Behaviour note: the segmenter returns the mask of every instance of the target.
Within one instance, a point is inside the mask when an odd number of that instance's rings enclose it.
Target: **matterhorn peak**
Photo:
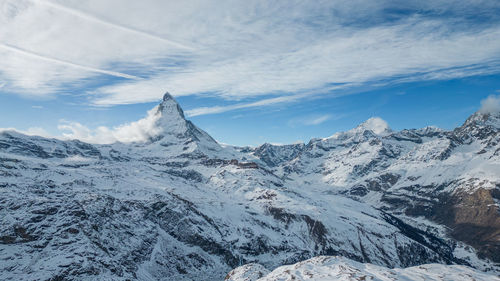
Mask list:
[[[182,109],[177,102],[169,92],[166,92],[163,97],[162,101],[158,106],[155,114],[157,119],[156,122],[156,127],[160,128],[162,132],[162,135],[174,135],[178,137],[185,137],[189,135],[189,131],[192,126],[189,121],[186,120]]]
[[[166,92],[163,97],[162,101],[158,107],[158,113],[160,113],[162,117],[173,119],[171,118],[180,119],[185,119],[183,110],[177,102],[172,96],[169,92]]]
[[[154,124],[155,132],[153,140],[155,141],[161,141],[164,145],[168,145],[176,143],[191,144],[197,143],[196,147],[200,145],[207,147],[215,151],[220,148],[216,141],[205,132],[197,127],[190,121],[186,120],[182,109],[177,102],[169,92],[166,92],[161,102],[157,107],[154,113]]]
[[[174,100],[174,99],[171,94],[167,91],[167,93],[166,91],[163,97],[163,101]]]

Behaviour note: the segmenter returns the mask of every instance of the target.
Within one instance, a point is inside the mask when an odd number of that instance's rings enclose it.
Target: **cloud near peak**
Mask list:
[[[59,130],[62,131],[62,135],[57,138],[63,139],[77,139],[85,142],[102,144],[106,144],[118,142],[128,143],[133,142],[143,142],[157,135],[161,132],[161,128],[158,128],[157,124],[158,119],[162,116],[157,112],[157,106],[149,111],[146,117],[137,121],[124,124],[111,128],[104,126],[97,127],[96,129],[91,129],[77,122],[73,122],[62,120],[58,127]]]
[[[481,107],[479,111],[480,112],[484,114],[489,113],[500,113],[500,95],[490,95],[485,99],[481,101]]]

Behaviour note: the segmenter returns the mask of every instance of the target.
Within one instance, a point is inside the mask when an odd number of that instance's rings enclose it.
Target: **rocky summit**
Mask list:
[[[326,278],[349,276],[387,276],[381,280],[394,280],[392,276],[433,280],[440,274],[482,280],[496,280],[500,270],[500,112],[475,113],[461,127],[448,131],[432,127],[394,131],[380,118],[372,118],[350,131],[337,133],[327,138],[313,139],[307,144],[276,145],[266,144],[259,147],[237,147],[220,144],[184,117],[183,110],[168,92],[160,104],[149,113],[152,122],[142,128],[148,136],[146,141],[97,145],[74,140],[62,140],[23,135],[14,131],[0,131],[0,280],[225,280],[280,280],[278,276],[293,276],[298,280],[309,274]]]

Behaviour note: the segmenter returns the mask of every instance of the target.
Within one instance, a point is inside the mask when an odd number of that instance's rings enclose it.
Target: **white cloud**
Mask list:
[[[83,1],[37,0],[0,0],[0,77],[7,91],[35,95],[51,95],[75,86],[82,86],[101,75],[112,76],[103,86],[88,93],[92,103],[98,106],[156,101],[167,89],[178,96],[208,94],[239,102],[232,106],[204,107],[191,110],[191,116],[286,102],[301,93],[312,92],[332,84],[341,84],[344,88],[396,78],[400,81],[409,81],[417,79],[446,79],[500,71],[500,27],[495,21],[487,25],[476,25],[465,22],[470,11],[495,17],[500,5],[494,1],[469,1],[449,0],[427,1],[405,1],[403,5],[393,1],[348,0],[332,1],[229,1],[89,0]],[[386,19],[386,10],[408,9],[423,12],[390,21]],[[262,103],[242,102],[242,100],[272,94],[279,98]],[[426,13],[439,16],[421,16]]]
[[[361,129],[365,129],[373,131],[376,134],[381,134],[386,133],[391,130],[388,124],[385,120],[384,120],[378,117],[371,117],[356,128],[353,130]]]
[[[57,138],[66,139],[78,139],[86,142],[93,143],[107,144],[117,142],[142,142],[161,133],[161,128],[157,128],[157,122],[161,115],[157,113],[157,106],[149,111],[146,117],[137,121],[110,128],[105,126],[101,126],[95,129],[91,129],[77,122],[73,122],[62,120],[58,127],[59,130],[64,132]]]
[[[45,137],[51,137],[51,135],[44,129],[40,127],[32,127],[25,130],[27,131],[21,132],[27,135],[33,135]]]
[[[500,112],[500,95],[490,95],[489,97],[481,101],[481,107],[479,111],[479,112],[484,113],[496,113]]]
[[[192,95],[210,92],[227,99],[238,99],[270,94],[287,95],[323,87],[329,83],[342,84],[347,87],[393,77],[408,76],[415,76],[419,79],[445,79],[492,72],[490,67],[497,66],[499,61],[491,62],[492,58],[500,59],[500,27],[494,27],[482,32],[472,33],[465,32],[448,34],[436,34],[433,30],[439,28],[442,22],[434,21],[421,22],[417,19],[409,19],[406,23],[395,26],[385,26],[356,30],[344,29],[331,36],[317,39],[304,46],[282,47],[280,51],[275,48],[257,53],[250,52],[226,57],[219,61],[213,61],[208,57],[203,57],[182,69],[173,69],[159,73],[146,80],[125,82],[103,87],[97,91],[101,95],[94,102],[101,105],[132,103],[155,100],[167,88],[178,95]],[[499,71],[498,66],[493,71]],[[482,65],[479,69],[476,64]]]

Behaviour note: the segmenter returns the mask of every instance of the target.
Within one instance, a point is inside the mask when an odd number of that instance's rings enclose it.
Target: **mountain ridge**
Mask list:
[[[257,262],[270,269],[321,255],[341,255],[360,262],[367,262],[389,267],[406,267],[428,263],[463,264],[485,271],[500,272],[497,260],[498,188],[498,129],[495,124],[474,122],[473,130],[449,131],[427,128],[415,130],[389,131],[388,126],[376,119],[341,137],[312,140],[308,143],[278,146],[267,144],[255,148],[222,146],[185,118],[182,109],[170,94],[166,94],[160,104],[152,112],[153,124],[160,129],[146,142],[102,144],[89,144],[76,140],[67,141],[29,136],[11,132],[0,132],[0,189],[4,196],[0,200],[0,240],[1,278],[22,280],[59,278],[71,280],[92,280],[98,276],[112,280],[220,280],[233,268],[244,263]],[[469,206],[477,201],[479,212],[460,206]],[[472,239],[479,229],[481,234],[479,241]],[[493,228],[483,228],[493,222]]]

